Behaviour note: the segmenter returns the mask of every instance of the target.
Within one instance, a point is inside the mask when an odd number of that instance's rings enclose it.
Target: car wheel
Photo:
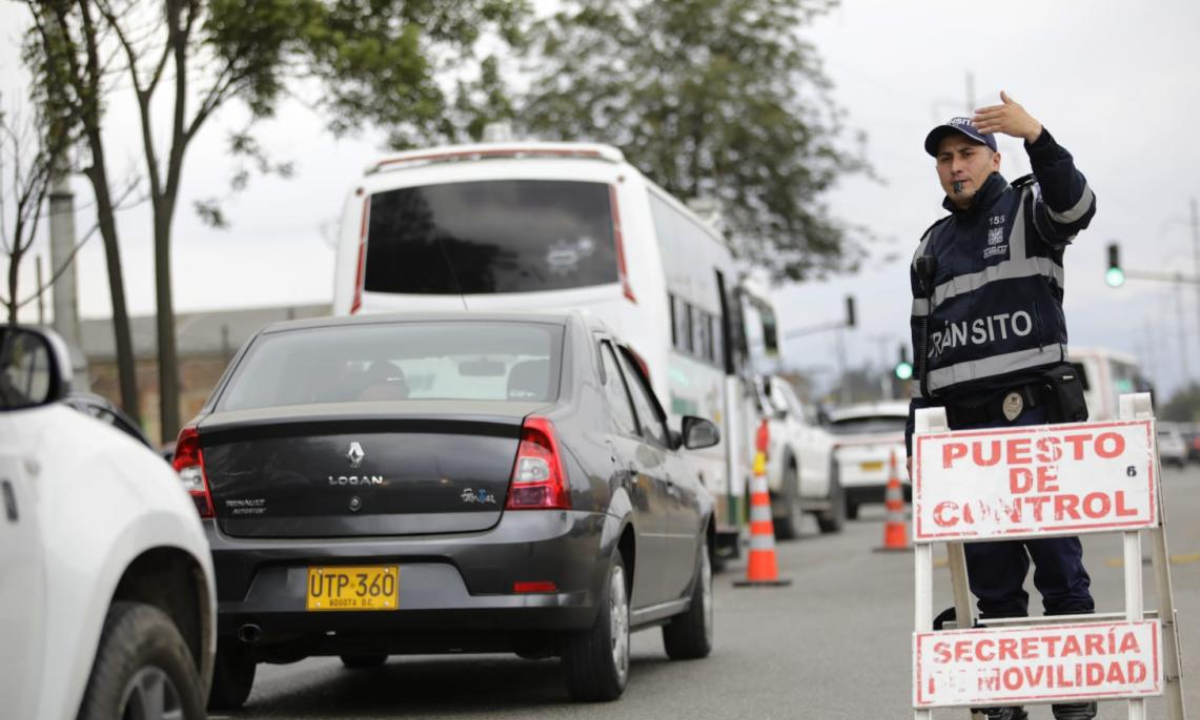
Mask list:
[[[793,463],[789,463],[784,471],[783,482],[783,503],[786,513],[782,516],[773,518],[773,527],[775,535],[778,540],[792,540],[798,538],[801,532],[800,526],[803,518],[803,512],[800,506],[798,471]]]
[[[621,696],[627,684],[630,661],[628,585],[623,561],[620,553],[615,553],[606,579],[599,596],[601,601],[595,624],[588,630],[568,635],[565,639],[563,656],[569,692],[574,699],[585,701],[612,701]]]
[[[209,697],[208,708],[215,710],[231,710],[239,708],[245,703],[251,692],[256,672],[256,663],[248,651],[236,645],[219,643],[214,664],[214,672],[212,686]]]
[[[342,655],[340,658],[345,668],[354,670],[359,669],[368,669],[381,667],[388,661],[388,655],[384,654],[368,654],[366,655]]]
[[[818,526],[822,534],[829,534],[842,532],[847,515],[847,501],[845,491],[836,476],[830,478],[830,507],[817,515]]]
[[[669,658],[675,660],[704,658],[710,654],[713,642],[713,590],[712,573],[707,542],[702,539],[689,609],[685,613],[675,616],[663,629],[663,639],[666,652]]]
[[[161,609],[141,603],[117,602],[109,609],[78,717],[82,720],[107,720],[114,718],[133,720],[165,720],[169,718],[201,720],[205,717],[200,679],[193,659],[181,634],[169,617]]]

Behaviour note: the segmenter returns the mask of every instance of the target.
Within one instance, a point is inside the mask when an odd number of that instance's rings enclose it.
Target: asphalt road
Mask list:
[[[528,661],[509,656],[395,657],[382,669],[345,671],[337,659],[313,659],[287,666],[261,666],[253,693],[243,712],[213,717],[322,719],[329,718],[633,718],[674,719],[721,718],[853,720],[911,717],[911,637],[913,617],[913,562],[911,553],[882,554],[871,551],[882,541],[882,509],[869,507],[838,536],[820,536],[813,525],[801,540],[778,545],[781,573],[794,581],[789,588],[736,589],[731,585],[744,571],[738,564],[717,577],[715,652],[706,660],[673,663],[666,658],[658,629],[634,635],[632,675],[624,698],[611,704],[574,704],[566,697],[558,661]],[[1194,466],[1185,471],[1167,470],[1163,476],[1175,597],[1180,612],[1187,706],[1200,709],[1200,532],[1200,468]],[[1122,544],[1119,535],[1085,538],[1085,557],[1100,612],[1123,610]],[[947,571],[937,571],[938,607],[950,606]],[[1102,704],[1100,719],[1126,718],[1124,703]],[[1148,717],[1166,718],[1162,703],[1152,699]],[[1147,607],[1154,607],[1152,578],[1147,565]],[[1031,709],[1031,718],[1051,719],[1049,707]],[[965,711],[938,711],[934,717],[967,718]]]

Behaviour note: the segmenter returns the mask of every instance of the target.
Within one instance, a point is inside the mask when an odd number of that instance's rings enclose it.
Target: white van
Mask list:
[[[1103,348],[1079,348],[1071,346],[1069,350],[1069,361],[1080,371],[1090,420],[1110,420],[1119,418],[1119,397],[1123,394],[1152,391],[1152,387],[1141,371],[1137,358],[1129,354]]]
[[[585,308],[605,321],[643,359],[656,392],[676,424],[683,414],[708,418],[722,428],[722,443],[696,455],[696,473],[716,497],[721,539],[733,539],[746,511],[741,499],[750,464],[745,441],[754,405],[749,379],[761,350],[747,343],[746,317],[773,324],[773,313],[763,311],[761,297],[746,312],[733,255],[720,233],[627,162],[620,151],[604,144],[507,142],[457,146],[402,153],[374,163],[346,200],[336,263],[334,314],[391,311],[487,311]],[[774,335],[773,328],[755,328],[755,336]]]

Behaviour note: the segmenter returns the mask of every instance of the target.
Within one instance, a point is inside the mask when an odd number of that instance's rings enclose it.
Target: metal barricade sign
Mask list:
[[[1159,622],[1152,621],[1104,624],[1047,626],[1032,628],[986,629],[915,633],[914,638],[914,708],[926,708],[1133,698],[1159,695],[1163,692],[1162,652]]]
[[[1039,426],[947,433],[918,434],[914,437],[913,484],[914,541],[918,543],[1123,531],[1154,527],[1158,522],[1156,434],[1153,419],[1114,422]]]

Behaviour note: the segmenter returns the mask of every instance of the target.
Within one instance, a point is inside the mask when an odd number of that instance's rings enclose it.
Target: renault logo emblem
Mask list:
[[[360,465],[365,456],[365,454],[359,442],[356,441],[351,443],[348,451],[346,457],[348,460],[351,468],[359,468]]]

